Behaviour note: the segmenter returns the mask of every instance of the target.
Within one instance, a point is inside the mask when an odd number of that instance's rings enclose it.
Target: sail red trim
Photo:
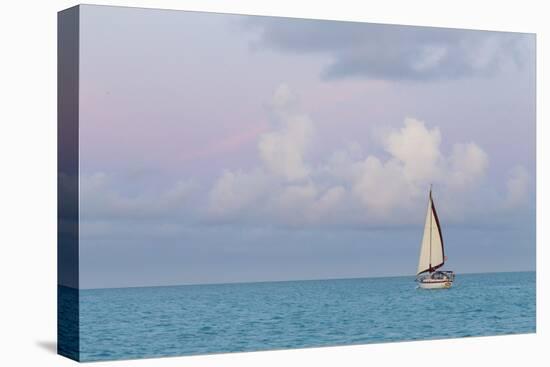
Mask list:
[[[445,254],[444,243],[442,234],[441,229],[441,227],[437,213],[434,203],[433,199],[430,192],[431,203],[431,207],[437,226],[438,232],[440,239],[442,250],[442,256],[443,260],[441,263],[431,267],[430,272],[432,272],[443,266],[445,262]]]

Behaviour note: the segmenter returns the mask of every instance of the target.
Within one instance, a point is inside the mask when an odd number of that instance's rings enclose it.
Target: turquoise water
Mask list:
[[[492,335],[535,332],[535,272],[457,275],[453,288],[448,290],[418,290],[413,277],[372,278],[356,279],[228,284],[84,290],[80,290],[80,360],[87,361],[277,349],[359,344],[409,340]]]

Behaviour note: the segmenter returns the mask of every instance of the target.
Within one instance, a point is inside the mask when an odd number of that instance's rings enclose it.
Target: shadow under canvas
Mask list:
[[[47,340],[49,341],[42,340],[38,340],[40,341],[36,341],[36,345],[45,350],[51,353],[57,354],[57,342],[55,341]]]

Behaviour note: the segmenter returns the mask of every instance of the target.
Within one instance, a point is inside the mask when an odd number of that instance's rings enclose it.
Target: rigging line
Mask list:
[[[432,269],[432,228],[433,214],[432,205],[433,207],[432,198],[431,188],[430,187],[429,201],[429,205],[430,225],[430,243],[429,262],[429,269],[430,273]]]

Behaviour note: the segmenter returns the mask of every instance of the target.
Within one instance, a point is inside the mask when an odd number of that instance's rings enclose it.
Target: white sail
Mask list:
[[[428,209],[424,228],[424,232],[421,244],[420,254],[417,272],[419,274],[428,271],[433,271],[443,265],[445,260],[443,241],[441,234],[441,231],[437,215],[430,190]]]

